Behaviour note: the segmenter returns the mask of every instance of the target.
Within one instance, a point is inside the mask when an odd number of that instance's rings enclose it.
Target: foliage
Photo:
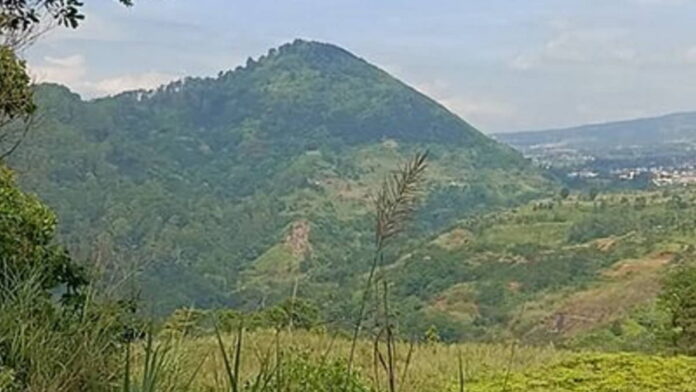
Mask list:
[[[367,392],[372,391],[354,374],[350,374],[346,369],[346,364],[342,361],[338,360],[318,361],[314,359],[307,353],[291,351],[283,357],[282,365],[278,370],[277,376],[270,382],[268,390],[273,391],[282,389],[291,391],[322,392]]]
[[[528,200],[552,188],[533,166],[514,151],[491,140],[441,106],[359,58],[335,46],[297,40],[216,78],[190,78],[150,91],[138,91],[86,102],[59,85],[40,85],[35,96],[44,120],[12,157],[12,165],[23,171],[22,186],[44,197],[61,217],[61,238],[78,258],[89,258],[97,254],[110,265],[110,274],[130,276],[136,270],[145,299],[154,301],[164,315],[181,306],[257,308],[289,297],[297,280],[299,294],[314,299],[324,310],[338,308],[335,298],[348,299],[362,281],[361,275],[369,271],[372,240],[371,189],[377,189],[384,175],[419,149],[429,149],[431,175],[425,185],[424,209],[414,217],[420,221],[399,240],[399,245],[435,232],[474,212]],[[308,232],[300,253],[294,254],[287,243],[297,222],[307,222]],[[269,259],[292,270],[263,269]],[[340,306],[352,306],[345,299]]]
[[[34,197],[19,190],[14,184],[13,176],[7,168],[0,166],[0,380],[19,390],[48,391],[98,390],[109,385],[119,372],[112,359],[121,341],[128,338],[134,309],[131,302],[100,299],[87,284],[86,274],[81,266],[71,259],[65,250],[54,243],[56,220],[54,214]]]
[[[669,326],[671,329],[671,340],[675,350],[681,353],[691,355],[696,355],[696,267],[692,265],[680,265],[668,274],[665,280],[663,291],[660,296],[660,304],[669,313]]]
[[[61,288],[63,292],[63,299],[69,302],[80,298],[80,288],[87,283],[84,272],[80,266],[73,262],[64,249],[53,242],[56,224],[55,215],[34,197],[22,192],[15,186],[13,176],[7,168],[0,165],[0,289],[0,300],[5,293],[11,291],[16,283],[21,284],[27,279],[34,278],[44,291],[44,296],[51,290]]]
[[[637,307],[649,306],[660,291],[660,278],[670,263],[687,254],[695,246],[696,210],[691,204],[674,203],[674,194],[662,195],[656,192],[633,192],[602,195],[592,203],[577,195],[562,203],[553,203],[553,209],[536,207],[549,201],[534,202],[522,207],[473,217],[462,221],[447,232],[405,251],[396,263],[387,267],[394,282],[393,294],[401,330],[421,335],[434,323],[445,341],[464,339],[500,339],[512,334],[526,341],[543,342],[570,339],[599,349],[664,350],[661,312],[640,315],[633,313]],[[681,200],[694,200],[694,188],[675,190]],[[560,332],[554,332],[553,319],[573,319]],[[620,323],[623,333],[620,337],[605,329],[614,322]],[[636,200],[646,200],[645,206],[638,210],[632,206]],[[581,333],[594,333],[593,340],[582,340]],[[621,323],[624,318],[634,318],[627,325]]]
[[[78,308],[59,306],[46,296],[39,275],[34,275],[12,285],[12,290],[2,286],[2,300],[0,306],[0,380],[8,382],[19,391],[64,392],[79,390],[105,390],[118,379],[120,370],[116,358],[127,327],[131,322],[128,312],[118,303],[93,299],[85,299]]]
[[[353,375],[348,376],[346,363],[351,347],[350,336],[313,331],[294,330],[290,332],[273,330],[257,330],[245,333],[240,354],[240,371],[243,379],[253,382],[264,370],[274,373],[278,368],[277,377],[271,381],[273,391],[277,390],[278,382],[289,386],[291,391],[301,391],[303,382],[320,386],[335,381],[343,381],[347,386],[352,384],[359,390],[384,390],[385,383],[384,376],[375,373],[375,362],[374,341],[359,339]],[[394,351],[395,367],[399,369],[400,376],[398,380],[399,390],[403,392],[439,392],[446,390],[453,376],[457,374],[459,355],[464,359],[467,377],[482,377],[494,370],[510,369],[517,371],[536,368],[568,357],[571,353],[549,347],[519,347],[514,358],[510,359],[510,349],[508,344],[471,344],[415,343],[412,348],[405,344],[399,344]],[[221,358],[218,340],[213,335],[198,338],[184,339],[176,350],[191,372],[205,360],[189,390],[193,392],[230,390],[221,378],[225,372],[225,365]],[[220,335],[230,358],[236,355],[234,350],[238,332]],[[406,367],[407,359],[411,364]],[[229,365],[234,368],[232,360]]]
[[[693,369],[696,363],[693,359],[682,357],[662,357],[633,354],[579,354],[571,358],[556,364],[524,372],[514,373],[507,377],[499,374],[468,383],[467,390],[473,392],[499,390],[515,392],[649,392],[696,391],[696,384],[693,378]]]
[[[163,330],[167,336],[180,336],[191,337],[202,336],[212,333],[216,328],[225,333],[230,333],[236,331],[243,325],[247,330],[268,329],[295,329],[312,330],[324,326],[326,321],[321,317],[320,310],[310,301],[300,298],[288,298],[273,306],[258,311],[243,312],[231,309],[222,309],[204,310],[192,308],[181,308],[176,310],[164,320]]]
[[[18,117],[24,117],[33,113],[36,108],[34,104],[31,85],[31,80],[27,74],[26,63],[18,58],[10,47],[0,46],[0,126],[4,126],[10,121]]]
[[[0,34],[5,34],[17,30],[28,30],[41,22],[50,23],[50,20],[54,20],[61,25],[67,27],[76,28],[85,17],[80,11],[84,3],[78,0],[3,0],[0,4]],[[119,0],[119,2],[125,5],[133,5],[132,0]]]
[[[615,320],[610,324],[601,326],[591,331],[568,340],[565,344],[566,347],[577,350],[600,350],[604,352],[637,352],[654,354],[665,353],[672,351],[671,332],[668,321],[669,315],[655,303],[632,310],[624,319]]]
[[[33,101],[33,89],[30,78],[27,73],[25,62],[19,59],[11,48],[0,44],[0,162],[14,151],[25,136],[28,129],[28,121],[36,108]]]
[[[559,195],[560,196],[562,200],[564,200],[568,198],[570,194],[570,190],[566,187],[563,187],[560,192]]]

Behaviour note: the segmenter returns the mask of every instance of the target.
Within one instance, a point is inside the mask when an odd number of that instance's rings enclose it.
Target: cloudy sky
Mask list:
[[[434,98],[487,133],[550,128],[662,114],[677,111],[696,110],[696,0],[260,0],[139,0],[132,10],[118,6],[115,1],[86,0],[87,21],[78,31],[54,30],[25,54],[38,81],[62,82],[87,98],[112,94],[129,89],[149,88],[186,75],[212,76],[295,38],[313,39],[337,44],[381,67]]]

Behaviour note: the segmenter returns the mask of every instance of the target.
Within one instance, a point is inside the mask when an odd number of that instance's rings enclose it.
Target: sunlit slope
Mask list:
[[[404,256],[389,267],[389,275],[395,283],[394,294],[418,305],[419,310],[409,321],[424,328],[430,322],[451,338],[498,338],[511,335],[529,342],[567,341],[604,327],[619,325],[637,311],[651,307],[659,291],[663,274],[671,264],[692,259],[696,236],[696,194],[693,189],[673,189],[663,191],[599,195],[594,201],[586,195],[573,195],[564,201],[559,198],[534,202],[523,207],[467,219]]]

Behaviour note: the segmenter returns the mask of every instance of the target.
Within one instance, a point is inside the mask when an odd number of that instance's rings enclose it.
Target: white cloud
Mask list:
[[[30,72],[36,83],[51,82],[65,85],[76,91],[89,97],[95,97],[115,94],[126,91],[141,89],[152,89],[179,78],[175,75],[153,71],[120,75],[91,81],[88,77],[88,68],[85,58],[81,55],[73,55],[59,58],[47,56],[43,58],[43,62],[39,65],[30,65]]]
[[[526,70],[552,64],[615,64],[619,63],[624,64],[636,63],[642,61],[641,54],[627,42],[628,31],[614,28],[573,28],[566,24],[554,25],[556,32],[554,36],[538,49],[516,55],[508,63],[510,68],[518,70]]]
[[[141,89],[152,89],[172,81],[179,78],[175,75],[151,71],[138,74],[131,74],[118,76],[97,81],[89,84],[94,91],[99,95],[111,95],[126,91]]]
[[[46,82],[52,82],[70,85],[78,82],[86,75],[86,65],[84,57],[80,55],[74,55],[58,58],[49,56],[45,57],[42,65],[30,65],[30,73],[35,81],[39,83]]]

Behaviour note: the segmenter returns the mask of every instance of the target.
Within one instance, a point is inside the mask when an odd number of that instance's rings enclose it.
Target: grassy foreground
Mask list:
[[[684,357],[664,357],[639,354],[613,354],[565,351],[550,347],[529,347],[512,344],[462,344],[420,343],[412,347],[405,343],[396,347],[397,382],[395,390],[406,392],[466,391],[481,392],[497,391],[518,392],[653,392],[696,391],[696,359]],[[290,331],[278,332],[267,330],[246,333],[240,354],[240,384],[252,385],[259,374],[275,366],[279,361],[304,379],[296,384],[287,381],[279,390],[288,391],[320,391],[307,379],[312,379],[311,371],[329,373],[317,376],[326,379],[344,371],[345,360],[350,352],[350,339],[322,332]],[[182,372],[179,378],[171,378],[171,384],[164,390],[217,391],[225,390],[225,365],[216,337],[181,338],[172,346],[170,366]],[[358,345],[356,359],[356,376],[359,386],[349,391],[388,391],[387,378],[376,359],[374,342],[362,340]],[[324,389],[342,391],[342,385],[331,385],[331,381],[322,381]],[[229,346],[234,346],[235,335],[222,335],[222,341]],[[176,380],[186,381],[186,387],[176,384]],[[460,369],[465,383],[460,384]],[[302,364],[298,369],[298,357]]]
[[[503,344],[459,344],[423,343],[415,344],[411,350],[409,343],[400,343],[395,349],[399,391],[442,391],[458,384],[460,357],[466,378],[480,378],[509,368],[514,371],[536,368],[549,363],[556,363],[571,357],[571,353],[550,347],[520,347]],[[251,378],[258,373],[268,352],[275,356],[279,346],[283,356],[305,358],[309,363],[320,364],[325,363],[344,364],[349,355],[351,339],[325,332],[310,332],[301,330],[276,332],[268,330],[246,333],[241,352],[242,359],[240,373]],[[182,338],[173,343],[172,356],[177,367],[188,370],[179,379],[190,380],[192,369],[199,369],[189,390],[196,391],[218,390],[224,376],[225,366],[217,339],[213,336],[194,338]],[[386,390],[386,377],[381,366],[375,364],[375,347],[373,341],[362,340],[357,344],[355,369],[359,379],[369,390]],[[236,335],[223,335],[223,340],[227,346],[233,347]],[[410,350],[411,354],[407,371],[403,372],[407,365]]]

